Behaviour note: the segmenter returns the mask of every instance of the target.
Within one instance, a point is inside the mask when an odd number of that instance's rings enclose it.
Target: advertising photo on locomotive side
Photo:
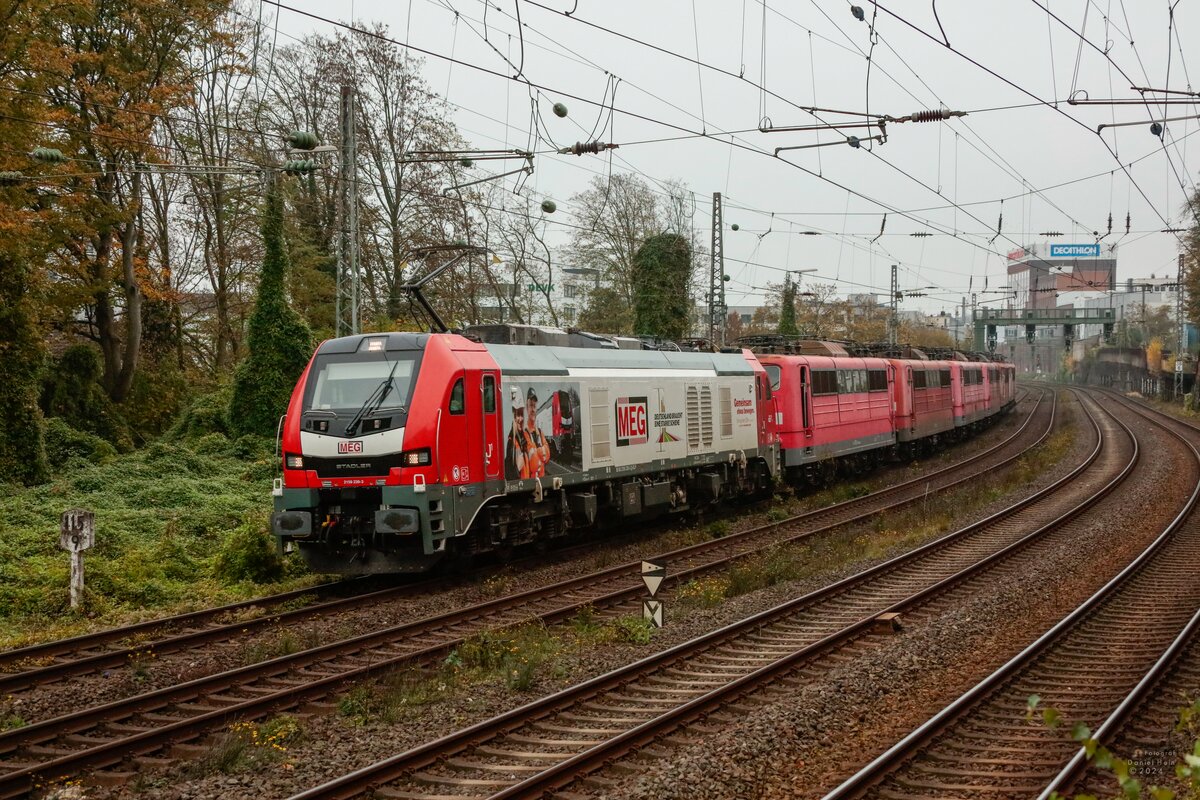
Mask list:
[[[764,368],[749,352],[693,353],[483,343],[455,334],[385,333],[346,337],[322,343],[294,390],[282,430],[283,476],[276,484],[271,528],[283,548],[295,548],[316,571],[346,574],[426,571],[449,554],[473,554],[566,536],[583,529],[622,525],[768,491],[779,468],[774,406]]]

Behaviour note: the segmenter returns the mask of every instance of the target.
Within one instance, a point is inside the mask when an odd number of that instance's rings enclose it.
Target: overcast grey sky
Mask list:
[[[609,74],[618,77],[612,140],[627,144],[614,153],[612,170],[686,182],[696,195],[695,226],[708,231],[713,191],[724,193],[729,304],[757,304],[767,283],[780,281],[785,269],[818,269],[804,280],[837,283],[839,292],[887,292],[889,264],[901,263],[900,288],[938,287],[906,307],[947,310],[964,294],[1005,284],[1005,253],[1059,231],[1058,242],[1090,242],[1112,222],[1119,278],[1174,274],[1179,242],[1162,228],[1186,226],[1183,187],[1195,188],[1200,120],[1170,122],[1162,143],[1149,130],[1151,112],[1141,105],[1070,106],[1072,88],[1092,98],[1140,98],[1129,85],[1191,89],[1190,72],[1200,70],[1200,0],[1177,0],[1172,30],[1166,0],[961,0],[936,4],[948,44],[998,76],[945,48],[932,3],[889,0],[879,8],[864,0],[865,22],[856,20],[845,0],[658,0],[647,2],[577,0],[392,0],[287,0],[279,15],[279,46],[311,32],[333,33],[334,26],[288,8],[344,22],[382,21],[398,41],[501,74],[497,76],[426,54],[423,74],[453,105],[461,133],[477,147],[525,147],[529,140],[530,92],[496,50],[521,63],[516,13],[524,23],[523,76],[545,88],[539,105],[554,143],[570,146],[600,123]],[[886,144],[856,150],[844,145],[772,154],[775,147],[837,140],[838,133],[758,133],[763,106],[776,127],[816,122],[800,105],[899,116],[939,106],[973,113],[942,124],[890,124]],[[575,222],[569,197],[609,167],[605,156],[540,155],[528,188],[558,203],[554,223]],[[1196,103],[1155,108],[1157,118],[1200,114]],[[699,61],[731,76],[606,32],[589,23]],[[569,117],[559,120],[549,109],[559,99],[569,107]],[[1095,134],[1098,123],[1141,122]],[[555,239],[565,242],[570,230],[556,223]],[[1091,44],[1048,16],[1046,7]],[[273,21],[276,7],[264,4],[263,16]],[[636,144],[645,140],[683,136],[671,142]],[[995,238],[1003,198],[1003,232]],[[821,114],[824,122],[853,118]],[[1024,103],[1034,107],[984,111]],[[763,96],[754,83],[781,97]]]

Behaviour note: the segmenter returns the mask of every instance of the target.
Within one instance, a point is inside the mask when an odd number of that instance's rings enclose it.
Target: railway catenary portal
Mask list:
[[[637,601],[642,591],[636,562],[550,586],[302,652],[59,717],[0,734],[0,757],[17,769],[0,775],[0,797],[19,792],[44,772],[74,774],[80,770],[116,764],[131,754],[153,752],[167,743],[188,740],[235,719],[259,717],[340,690],[351,681],[381,674],[418,659],[440,656],[475,632],[537,617],[550,622],[567,618],[586,605],[615,612]],[[681,568],[671,577],[670,585],[724,566],[732,559],[757,552],[769,544],[817,535],[926,498],[930,492],[961,485],[984,473],[1011,463],[1046,438],[1053,427],[1054,393],[1040,392],[1023,424],[1004,441],[957,464],[850,501],[664,555]],[[86,731],[86,746],[56,747],[57,740]],[[31,759],[33,747],[40,757]],[[107,728],[109,736],[96,735]]]
[[[849,642],[863,642],[881,613],[961,603],[965,594],[982,590],[995,571],[1039,558],[1039,550],[1096,523],[1110,491],[1118,504],[1120,489],[1142,463],[1136,437],[1128,427],[1088,398],[1083,403],[1096,428],[1096,444],[1091,456],[1073,472],[1014,508],[837,584],[590,681],[297,795],[295,799],[351,797],[374,791],[377,796],[406,797],[468,796],[535,797],[564,787],[621,756],[648,747],[652,755],[665,752],[653,744],[704,715],[736,704],[740,698],[823,660]]]

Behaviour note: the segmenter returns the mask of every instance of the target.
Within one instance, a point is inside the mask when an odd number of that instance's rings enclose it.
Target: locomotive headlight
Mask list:
[[[293,454],[287,454],[285,462],[288,469],[303,469],[303,458],[301,455]]]
[[[422,448],[403,452],[401,456],[402,465],[408,467],[429,465],[431,462],[431,452],[429,448]]]

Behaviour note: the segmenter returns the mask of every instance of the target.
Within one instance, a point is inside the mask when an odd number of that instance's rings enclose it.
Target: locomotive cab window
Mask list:
[[[872,369],[868,371],[868,391],[873,392],[882,392],[887,390],[887,377],[886,370],[878,369]]]
[[[460,415],[465,412],[464,391],[464,378],[459,378],[452,388],[448,405],[449,414]]]
[[[773,364],[768,364],[764,366],[768,376],[771,391],[778,391],[780,387],[782,369],[779,365]]]
[[[367,418],[390,417],[390,427],[403,426],[408,405],[420,362],[421,350],[396,351],[364,350],[352,353],[318,353],[313,362],[303,398],[303,411],[327,411],[344,420],[352,419],[361,412]]]

